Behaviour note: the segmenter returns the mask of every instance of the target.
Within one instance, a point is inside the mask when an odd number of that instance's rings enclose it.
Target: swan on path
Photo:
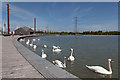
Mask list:
[[[88,66],[86,65],[87,68],[97,73],[104,74],[112,74],[111,62],[115,62],[111,59],[108,59],[108,61],[109,71],[104,68],[100,66]]]
[[[73,48],[69,49],[71,50],[71,54],[68,59],[70,61],[74,61],[75,59],[73,55],[72,56],[73,52]]]
[[[44,58],[48,57],[47,56],[44,52],[43,48],[42,50],[42,56],[40,57]]]
[[[63,64],[60,60],[56,60],[52,62],[57,66],[61,68],[66,68],[66,57],[64,57],[64,62]]]

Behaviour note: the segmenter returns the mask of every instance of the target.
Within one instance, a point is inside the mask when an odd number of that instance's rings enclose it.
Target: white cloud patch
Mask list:
[[[24,26],[31,27],[32,29],[33,24],[29,22],[25,22],[25,23],[21,21],[12,20],[10,23],[10,27],[15,29],[17,26],[23,27]]]
[[[82,9],[80,7],[76,7],[73,12],[72,15],[72,17],[78,16],[80,18],[85,16],[95,8],[91,7],[90,7]]]
[[[34,14],[33,13],[18,7],[14,6],[15,5],[10,5],[11,15],[13,15],[21,19],[25,20],[26,18],[26,21],[29,17],[32,18],[36,15]]]
[[[116,24],[116,26],[113,24],[97,24],[95,25],[83,25],[78,27],[78,28],[80,32],[87,31],[100,31],[98,30],[105,31],[112,31],[110,30],[114,31],[118,31],[118,26]]]
[[[93,10],[93,7],[88,7],[90,8],[86,8],[84,11],[84,12],[88,12]]]

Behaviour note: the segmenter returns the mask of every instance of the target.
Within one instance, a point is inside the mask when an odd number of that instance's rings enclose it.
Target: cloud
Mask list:
[[[74,9],[74,13],[79,12],[77,11],[81,8],[79,7],[78,7]]]
[[[11,20],[10,22],[10,26],[14,28],[16,28],[18,26],[22,27],[25,26],[33,28],[34,25],[32,20],[30,21],[26,21],[26,22],[19,20],[20,21],[16,20]],[[46,27],[48,23],[45,21],[39,19],[39,16],[36,20],[36,24],[37,28],[38,29],[42,27],[46,28],[44,27]]]
[[[32,13],[26,10],[13,5],[12,3],[12,5],[10,4],[9,3],[10,7],[10,16],[11,14],[10,19],[10,26],[11,30],[13,30],[18,26],[23,27],[24,26],[33,27],[33,19],[35,15],[35,14]],[[3,4],[3,9],[4,13],[6,13],[6,6],[5,8],[6,3]],[[3,20],[4,21],[6,21],[6,19],[4,16]],[[5,16],[7,15],[3,15]]]
[[[11,14],[14,16],[15,16],[21,19],[26,19],[26,21],[29,17],[32,18],[36,15],[34,14],[33,13],[18,7],[14,6],[15,5],[10,5]]]
[[[89,12],[93,10],[95,8],[92,7],[88,7],[90,8],[87,8],[83,11],[85,12]]]
[[[110,23],[106,24],[102,24],[88,25],[83,25],[78,27],[79,30],[83,32],[84,31],[100,31],[98,30],[105,31],[118,31],[118,26],[116,24],[116,26],[113,24],[108,24]]]
[[[15,20],[11,20],[13,21],[10,21],[10,27],[12,27],[16,28],[18,26],[22,27],[25,26],[32,27],[33,25],[33,23],[20,21]]]
[[[15,19],[16,18],[12,19],[11,19],[10,23],[15,27],[19,25],[19,26],[23,27],[21,26],[29,26],[27,27],[31,26],[32,28],[33,24],[33,18],[36,17],[36,21],[39,29],[39,26],[44,25],[42,26],[46,26],[47,22],[47,21],[44,20],[42,16],[39,16],[33,13],[18,7],[13,5],[9,5],[12,7],[10,7],[11,11],[11,14],[17,18]]]
[[[73,12],[72,15],[72,17],[78,16],[80,18],[85,16],[89,14],[87,13],[91,14],[88,12],[90,12],[95,8],[91,7],[86,8],[82,9],[84,8],[81,9],[80,7],[76,7]]]

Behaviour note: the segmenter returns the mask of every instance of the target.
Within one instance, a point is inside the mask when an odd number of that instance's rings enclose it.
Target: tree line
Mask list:
[[[120,32],[118,31],[105,31],[107,32],[99,31],[87,31],[80,33],[81,32],[74,33],[76,32],[47,32],[41,31],[37,31],[36,34],[47,34],[60,35],[76,35],[74,34],[83,35],[120,35]]]

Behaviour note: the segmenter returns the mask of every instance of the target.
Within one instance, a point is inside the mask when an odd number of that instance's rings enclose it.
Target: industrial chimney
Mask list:
[[[8,31],[8,35],[10,31],[9,24],[9,4],[7,4],[7,19]]]
[[[34,34],[36,31],[36,18],[34,18]]]

